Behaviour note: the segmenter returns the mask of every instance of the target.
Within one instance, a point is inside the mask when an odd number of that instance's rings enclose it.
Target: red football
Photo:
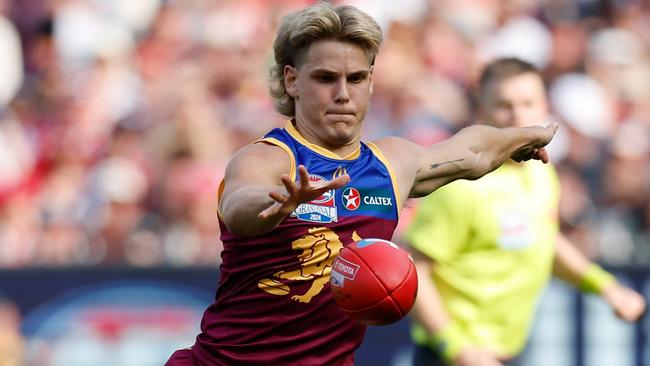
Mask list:
[[[331,288],[335,299],[339,307],[352,318],[369,325],[386,325],[400,320],[410,311],[416,298],[418,285],[416,269],[410,253],[392,242],[380,239],[363,239],[342,249],[333,263],[330,279]]]

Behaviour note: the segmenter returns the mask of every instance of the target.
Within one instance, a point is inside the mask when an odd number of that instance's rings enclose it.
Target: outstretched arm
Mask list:
[[[246,236],[254,236],[266,233],[274,229],[302,203],[310,201],[318,197],[328,190],[342,187],[350,180],[348,175],[341,176],[333,180],[314,184],[310,183],[308,171],[302,165],[298,169],[297,183],[290,177],[291,165],[290,159],[285,151],[278,147],[263,143],[258,143],[246,147],[238,152],[228,165],[224,179],[224,189],[220,196],[219,211],[224,222],[230,231],[237,235]]]
[[[506,128],[502,129],[481,125],[476,125],[465,128],[449,139],[426,149],[421,157],[411,194],[411,196],[420,196],[427,195],[441,186],[459,178],[470,179],[477,179],[494,170],[510,159],[521,161],[536,159],[548,162],[548,157],[543,147],[549,143],[554,135],[558,125],[554,124],[547,127]]]
[[[543,147],[550,142],[558,127],[557,122],[545,127],[539,126],[519,128],[498,128],[482,125],[474,125],[463,129],[445,141],[428,147],[423,147],[400,138],[387,138],[377,141],[376,145],[382,150],[397,172],[400,185],[408,187],[408,197],[424,197],[440,187],[456,179],[476,179],[494,170],[510,159],[517,161],[536,159],[548,162],[548,157]]]
[[[554,275],[562,279],[577,288],[587,292],[600,294],[603,298],[612,308],[618,317],[629,322],[637,321],[644,313],[646,309],[646,300],[641,294],[617,282],[615,278],[590,261],[571,244],[566,237],[560,234],[557,239],[554,263]]]

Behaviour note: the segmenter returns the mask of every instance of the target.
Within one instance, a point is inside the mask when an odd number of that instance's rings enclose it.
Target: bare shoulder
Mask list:
[[[396,176],[400,188],[401,196],[401,202],[405,202],[409,195],[417,173],[419,165],[419,158],[423,153],[423,147],[403,138],[391,136],[379,139],[372,142],[381,152],[391,166]]]
[[[423,148],[420,146],[410,141],[400,137],[390,136],[373,141],[372,141],[381,151],[386,157],[395,169],[404,170],[413,170],[417,169],[417,163],[416,158]]]
[[[280,175],[291,173],[291,159],[287,151],[280,147],[266,142],[258,142],[246,146],[237,151],[228,164],[225,177],[227,183],[237,180],[239,184],[244,184],[247,182],[256,182],[260,184],[271,183],[276,184],[280,184]]]

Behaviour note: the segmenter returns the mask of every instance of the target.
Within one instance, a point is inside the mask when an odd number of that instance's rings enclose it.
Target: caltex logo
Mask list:
[[[355,210],[359,208],[361,200],[361,196],[358,190],[350,187],[345,189],[342,195],[343,203],[345,208],[349,210]]]

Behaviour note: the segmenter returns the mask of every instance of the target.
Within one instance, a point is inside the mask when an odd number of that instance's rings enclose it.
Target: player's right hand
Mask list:
[[[467,347],[460,351],[454,360],[453,365],[458,366],[503,366],[503,365],[496,356],[493,352],[484,349],[473,347]]]
[[[329,190],[344,187],[350,180],[349,175],[345,174],[338,177],[333,180],[312,184],[309,179],[309,174],[306,168],[302,165],[298,166],[299,180],[299,184],[296,184],[286,173],[280,177],[285,189],[284,191],[272,191],[268,194],[275,202],[259,214],[259,217],[263,219],[279,214],[287,216],[297,208],[300,204],[314,200]]]

